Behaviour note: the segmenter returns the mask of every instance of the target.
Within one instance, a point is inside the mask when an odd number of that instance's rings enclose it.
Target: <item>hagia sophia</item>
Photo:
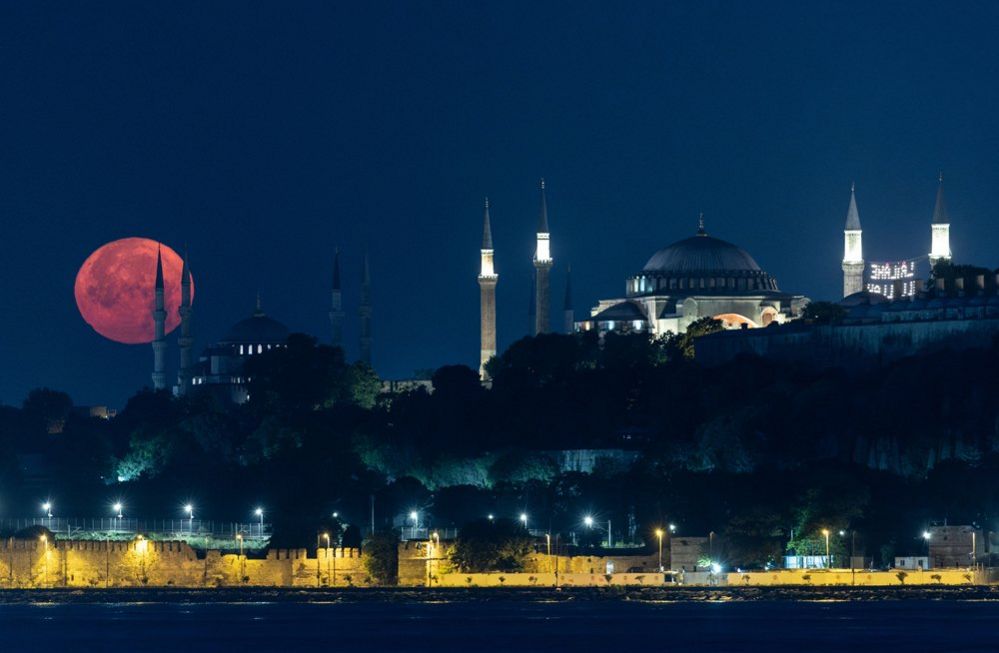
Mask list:
[[[746,331],[787,324],[801,317],[810,300],[801,294],[781,289],[776,278],[767,272],[747,250],[709,234],[702,213],[696,232],[654,252],[642,268],[625,279],[623,296],[598,300],[585,318],[575,319],[568,274],[561,327],[564,332],[586,331],[651,334],[683,333],[693,322],[709,316],[720,321],[727,331]],[[904,317],[928,304],[917,271],[921,262],[951,262],[948,218],[941,175],[930,226],[930,253],[895,263],[869,263],[864,260],[860,215],[852,186],[844,229],[843,304],[853,318],[883,313]],[[184,262],[179,336],[180,364],[173,392],[181,396],[191,388],[202,388],[240,404],[248,399],[243,365],[250,357],[285,345],[290,329],[264,312],[259,297],[253,314],[235,324],[221,339],[207,347],[196,361],[192,357],[190,272]],[[541,179],[534,254],[530,330],[533,335],[552,331],[550,273],[554,265],[545,182]],[[496,267],[489,202],[485,199],[478,283],[480,287],[480,376],[487,378],[486,363],[497,354],[496,293],[499,277]],[[155,324],[153,388],[166,389],[164,324],[162,263],[157,261]],[[361,299],[357,314],[360,321],[360,360],[370,365],[372,315],[369,262],[365,253],[361,282]],[[329,313],[333,346],[342,346],[345,313],[342,300],[340,254],[337,250],[334,260]],[[993,278],[978,284],[983,293],[997,284]]]

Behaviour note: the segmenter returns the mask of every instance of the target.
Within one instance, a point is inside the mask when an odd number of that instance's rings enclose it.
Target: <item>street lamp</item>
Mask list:
[[[525,528],[527,528],[528,520],[528,515],[525,513],[521,513],[519,517],[520,520]]]
[[[330,549],[331,539],[330,534],[327,532],[322,534],[326,544],[327,572],[327,576],[330,581],[331,587],[333,583],[332,578],[330,571]]]
[[[494,520],[494,516],[491,512],[487,517],[489,521],[493,521]]]
[[[254,511],[255,516],[259,517],[259,534],[262,539],[263,533],[263,523],[264,511],[262,507],[257,507]]]
[[[655,534],[658,539],[658,555],[659,571],[662,572],[663,570],[663,541],[664,531],[660,528],[655,529]]]
[[[675,533],[676,531],[676,525],[672,523],[670,523],[668,527],[670,533]]]
[[[831,567],[830,550],[830,541],[829,539],[830,535],[830,531],[827,529],[822,529],[822,533],[825,539],[826,555],[827,568]]]
[[[411,534],[412,539],[416,539],[416,532],[419,526],[419,513],[416,509],[409,512],[409,518],[413,524]]]
[[[44,584],[48,586],[48,560],[49,554],[48,550],[47,535],[40,535],[40,540],[43,544],[44,548]]]
[[[594,520],[593,520],[592,516],[588,515],[586,515],[583,520],[585,525],[589,528],[593,527]]]
[[[239,544],[240,575],[240,580],[242,583],[246,576],[246,567],[244,551],[244,538],[242,533],[237,533],[236,538]]]

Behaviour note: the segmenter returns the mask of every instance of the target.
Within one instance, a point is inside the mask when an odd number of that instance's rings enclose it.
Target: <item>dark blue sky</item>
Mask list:
[[[561,297],[566,263],[572,263],[578,314],[600,297],[617,296],[655,249],[693,233],[701,209],[712,234],[744,246],[788,290],[834,299],[841,289],[841,232],[851,180],[856,179],[868,259],[900,258],[927,253],[937,170],[945,171],[956,260],[999,266],[994,216],[999,204],[999,6],[994,3],[669,3],[409,2],[20,3],[0,4],[0,298],[0,401],[17,404],[32,386],[64,388],[79,402],[119,404],[150,379],[151,348],[110,343],[94,333],[78,315],[71,292],[77,267],[101,243],[125,236],[155,237],[179,249],[188,242],[198,291],[194,314],[198,350],[251,311],[258,288],[269,313],[294,328],[328,338],[328,294],[333,247],[344,250],[349,352],[356,355],[356,304],[361,252],[370,247],[375,307],[374,366],[387,378],[451,362],[478,363],[478,288],[476,284],[482,196],[490,196],[496,246],[500,348],[525,332],[539,176],[547,177],[554,257],[553,296]]]

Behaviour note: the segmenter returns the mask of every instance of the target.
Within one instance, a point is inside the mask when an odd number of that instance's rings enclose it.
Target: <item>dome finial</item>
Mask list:
[[[256,294],[255,315],[263,315],[262,306],[261,294],[259,289]]]
[[[700,211],[698,219],[698,228],[697,235],[702,236],[708,235],[706,233],[704,219],[704,215],[703,211]]]

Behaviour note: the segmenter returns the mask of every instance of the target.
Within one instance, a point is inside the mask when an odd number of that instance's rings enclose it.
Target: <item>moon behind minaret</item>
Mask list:
[[[125,344],[151,343],[154,337],[153,312],[155,299],[155,282],[157,247],[161,247],[164,277],[165,326],[167,334],[177,327],[180,320],[178,312],[181,298],[181,277],[183,260],[174,250],[151,239],[132,237],[110,242],[97,249],[86,259],[77,274],[74,287],[76,303],[83,319],[97,332],[108,339]],[[194,293],[194,285],[192,276],[192,304]]]

